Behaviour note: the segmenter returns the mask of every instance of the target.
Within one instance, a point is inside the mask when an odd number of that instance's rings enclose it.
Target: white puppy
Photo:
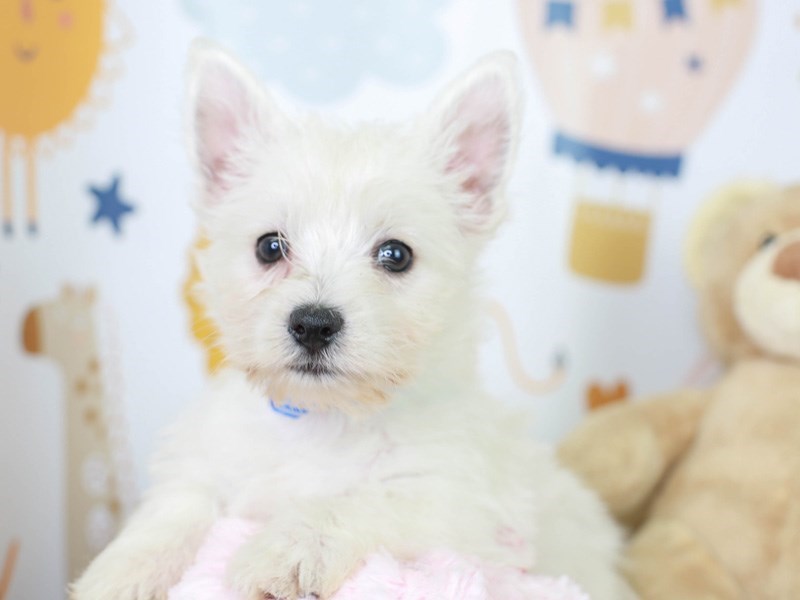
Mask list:
[[[263,530],[242,548],[229,567],[230,582],[248,599],[293,598],[312,593],[327,599],[368,554],[383,548],[399,559],[440,547],[541,573],[570,575],[596,600],[616,600],[628,594],[615,570],[621,538],[597,498],[557,465],[550,451],[527,440],[520,417],[487,398],[477,378],[476,343],[480,329],[476,261],[504,213],[503,191],[517,143],[521,104],[512,55],[492,54],[452,84],[424,116],[406,126],[367,125],[352,129],[333,126],[314,117],[288,117],[238,63],[218,49],[198,45],[192,54],[190,130],[203,184],[197,214],[211,245],[200,255],[204,299],[218,327],[231,368],[217,377],[203,402],[172,430],[154,465],[154,485],[126,527],[71,589],[75,600],[161,600],[187,567],[212,522],[226,514],[263,522]]]

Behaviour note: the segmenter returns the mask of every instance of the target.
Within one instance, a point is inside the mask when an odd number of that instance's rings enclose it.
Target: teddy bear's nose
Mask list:
[[[800,240],[792,243],[781,250],[775,259],[773,266],[773,270],[774,274],[782,278],[800,281]]]

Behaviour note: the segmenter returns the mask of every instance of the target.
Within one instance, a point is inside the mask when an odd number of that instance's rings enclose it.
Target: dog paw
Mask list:
[[[343,545],[310,530],[286,532],[274,531],[267,528],[240,548],[229,566],[228,577],[230,586],[248,600],[294,600],[310,598],[328,599],[337,591],[351,570],[348,566],[354,562],[348,559],[355,554]]]
[[[170,561],[156,552],[136,556],[120,551],[106,551],[98,556],[79,579],[69,587],[69,600],[166,600],[169,589],[178,575],[170,565]]]
[[[168,587],[159,578],[144,572],[141,565],[136,566],[130,565],[126,569],[121,566],[111,569],[91,568],[70,587],[69,600],[107,600],[112,598],[116,600],[166,600]]]

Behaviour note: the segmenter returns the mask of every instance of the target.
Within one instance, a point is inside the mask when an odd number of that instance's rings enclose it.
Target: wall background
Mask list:
[[[21,542],[8,598],[59,598],[67,580],[107,538],[147,480],[146,462],[159,433],[204,386],[206,356],[190,332],[189,312],[182,294],[195,232],[188,201],[194,191],[182,135],[183,72],[188,44],[196,35],[211,35],[241,54],[284,101],[345,119],[404,118],[423,110],[440,86],[485,52],[502,47],[518,52],[527,98],[523,141],[510,191],[511,216],[485,257],[487,295],[499,302],[499,316],[509,320],[522,369],[509,364],[502,353],[502,324],[488,318],[482,366],[489,389],[504,401],[531,407],[538,414],[535,434],[554,441],[578,421],[591,402],[650,393],[713,377],[713,370],[697,371],[707,353],[694,323],[694,302],[682,270],[680,250],[687,223],[701,199],[735,178],[750,177],[788,183],[800,174],[800,2],[769,0],[665,0],[659,15],[635,0],[489,2],[485,0],[434,0],[399,3],[349,0],[333,4],[317,0],[278,2],[175,0],[160,2],[65,0],[55,9],[43,0],[8,0],[0,10],[0,48],[15,48],[0,61],[0,137],[3,141],[0,194],[15,214],[5,216],[6,235],[0,236],[0,564],[14,540]],[[553,108],[568,103],[574,114],[598,125],[620,106],[661,119],[660,129],[642,125],[633,151],[648,154],[647,135],[659,141],[694,117],[699,93],[667,69],[664,56],[689,61],[697,48],[700,77],[721,77],[720,70],[734,71],[729,88],[719,83],[713,108],[684,145],[680,174],[673,178],[599,168],[553,152],[553,136],[563,117]],[[621,251],[603,250],[594,277],[581,276],[570,262],[576,197],[595,201],[607,227],[649,218],[652,226]],[[644,256],[642,271],[625,284],[613,283],[606,266],[633,260],[631,252]],[[62,75],[87,66],[94,73],[87,91],[71,90]],[[34,182],[39,206],[35,233],[29,233],[25,210]],[[609,95],[574,93],[592,84],[585,77],[611,78]],[[548,40],[557,45],[550,64],[537,63],[533,47]],[[55,97],[75,94],[74,108],[58,120]],[[647,26],[647,50],[630,63],[634,39]],[[28,93],[27,122],[7,99]],[[753,10],[751,44],[740,16]],[[91,48],[93,14],[97,16],[99,47]],[[32,76],[21,66],[41,59],[43,67]],[[548,85],[541,74],[549,68],[562,75]],[[741,66],[719,66],[739,51]],[[45,62],[49,50],[61,57],[54,68]],[[627,118],[611,132],[625,137]],[[725,19],[727,30],[714,29],[713,19]],[[591,246],[592,240],[579,230],[577,240]]]

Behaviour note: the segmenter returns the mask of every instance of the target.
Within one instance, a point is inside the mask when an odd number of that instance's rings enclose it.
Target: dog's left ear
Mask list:
[[[217,204],[237,180],[248,175],[250,168],[248,152],[262,144],[273,143],[286,125],[286,119],[267,93],[245,67],[219,47],[205,40],[198,40],[192,45],[189,64],[189,130],[192,140],[192,147],[203,181],[203,202],[210,205]]]
[[[462,231],[471,234],[486,235],[493,232],[505,214],[504,188],[516,152],[521,108],[521,95],[516,66],[516,57],[510,52],[503,51],[488,55],[452,83],[434,104],[425,127],[433,128],[434,143],[442,168],[455,179],[460,192],[456,208]]]

